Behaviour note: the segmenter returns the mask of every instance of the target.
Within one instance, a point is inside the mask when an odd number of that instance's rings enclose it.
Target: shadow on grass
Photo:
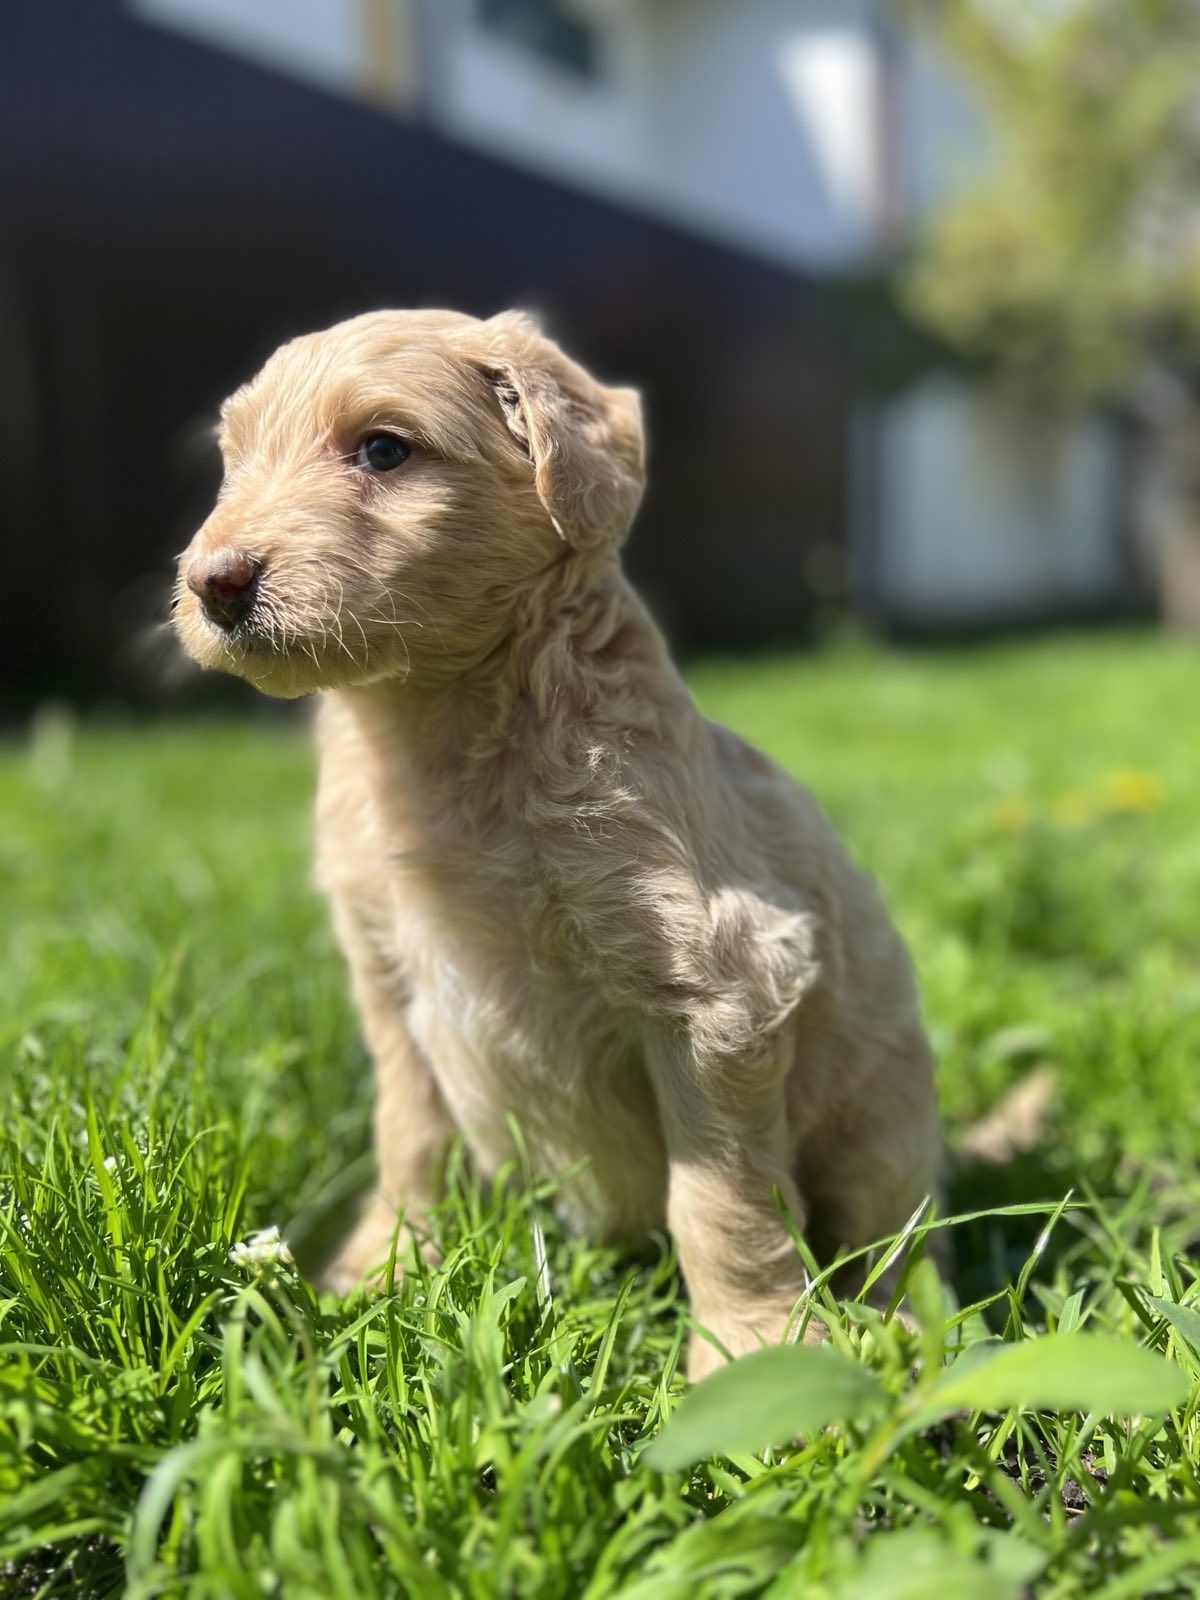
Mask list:
[[[1061,1148],[1048,1147],[1014,1155],[1002,1163],[993,1164],[962,1158],[955,1163],[946,1185],[946,1210],[949,1215],[968,1215],[1022,1205],[1045,1205],[1049,1212],[1069,1195],[1079,1201],[1117,1190],[1117,1174],[1110,1164],[1085,1168]],[[953,1227],[952,1283],[960,1303],[965,1306],[997,1293],[1016,1280],[1048,1221],[1048,1216],[983,1215]],[[1041,1249],[1042,1278],[1078,1249],[1081,1237],[1067,1216],[1053,1230]]]

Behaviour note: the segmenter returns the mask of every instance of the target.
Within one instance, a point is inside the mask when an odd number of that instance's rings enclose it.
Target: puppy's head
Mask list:
[[[643,487],[641,411],[635,392],[601,386],[517,313],[482,321],[450,312],[378,312],[287,343],[223,407],[221,437],[226,473],[216,508],[179,559],[174,622],[187,651],[202,665],[239,674],[270,694],[289,695],[410,676],[416,681],[445,681],[482,657],[509,632],[520,595],[567,550],[600,556],[619,545],[635,512]]]

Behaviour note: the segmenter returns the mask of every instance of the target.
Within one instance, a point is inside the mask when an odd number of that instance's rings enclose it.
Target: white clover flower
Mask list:
[[[235,1243],[229,1252],[228,1260],[233,1264],[250,1269],[268,1266],[293,1265],[292,1253],[286,1241],[281,1238],[278,1226],[273,1224],[251,1234],[246,1240]]]
[[[110,1155],[104,1159],[103,1163],[104,1169],[111,1173],[116,1170],[119,1164],[118,1159],[116,1155]]]

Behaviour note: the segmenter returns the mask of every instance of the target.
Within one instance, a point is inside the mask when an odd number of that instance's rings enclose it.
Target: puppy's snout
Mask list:
[[[224,550],[195,558],[186,569],[186,584],[199,599],[207,616],[221,627],[231,628],[244,618],[253,603],[260,564],[252,558],[238,551]]]

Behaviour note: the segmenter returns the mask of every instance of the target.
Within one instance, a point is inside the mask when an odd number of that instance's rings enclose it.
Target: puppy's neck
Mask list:
[[[543,762],[548,743],[559,746],[596,735],[619,737],[624,731],[659,731],[691,705],[658,630],[614,560],[582,581],[565,563],[520,597],[512,613],[512,628],[479,661],[443,683],[432,684],[397,678],[328,693],[339,713],[352,719],[375,747],[388,747],[409,766],[429,774],[458,775],[462,781],[483,781],[482,767],[498,764],[510,770]]]

